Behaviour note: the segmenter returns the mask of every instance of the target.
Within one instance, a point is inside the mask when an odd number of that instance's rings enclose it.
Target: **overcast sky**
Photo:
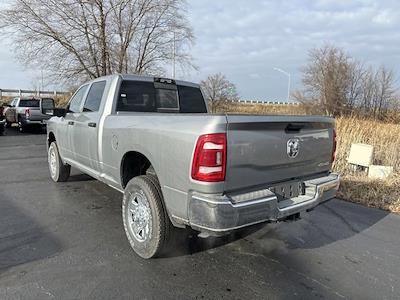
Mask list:
[[[306,63],[308,49],[328,43],[344,48],[349,54],[369,64],[378,66],[383,64],[394,69],[398,79],[400,74],[400,1],[392,0],[349,1],[345,0],[294,0],[290,1],[230,0],[189,0],[189,19],[193,26],[197,42],[191,51],[200,70],[184,77],[190,80],[199,81],[211,73],[222,72],[238,86],[238,91],[243,98],[266,100],[285,100],[287,92],[287,77],[272,68],[278,67],[292,74],[292,89],[301,89],[301,74],[299,69]],[[40,71],[25,72],[23,67],[16,62],[12,51],[4,40],[0,40],[0,88],[30,88],[34,77],[38,75]]]

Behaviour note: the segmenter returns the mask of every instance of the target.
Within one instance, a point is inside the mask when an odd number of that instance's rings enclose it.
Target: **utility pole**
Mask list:
[[[279,68],[276,68],[275,66],[274,70],[279,72],[282,73],[288,77],[288,85],[287,98],[287,102],[289,102],[290,98],[291,81],[291,75],[290,73],[283,70]]]
[[[39,89],[39,98],[40,96],[40,91],[42,90],[43,92],[44,88],[44,82],[43,84],[44,80],[43,73],[43,69],[41,69],[41,87]]]
[[[174,30],[173,35],[173,43],[172,60],[172,78],[175,79],[176,75],[176,34]]]

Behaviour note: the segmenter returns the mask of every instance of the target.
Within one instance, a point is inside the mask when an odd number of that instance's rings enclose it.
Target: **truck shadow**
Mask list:
[[[199,238],[195,231],[179,229],[174,240],[173,249],[164,256],[171,257],[189,255],[221,247],[232,243],[241,242],[242,246],[247,245],[249,251],[256,255],[268,255],[272,253],[285,253],[291,249],[312,249],[322,247],[338,241],[350,238],[366,230],[387,216],[390,213],[384,211],[368,208],[355,204],[336,199],[318,207],[313,212],[302,214],[302,219],[295,222],[265,223],[256,225],[235,231],[226,236],[220,237]]]
[[[4,273],[9,268],[30,262],[50,257],[61,251],[62,245],[53,234],[44,230],[35,220],[25,213],[18,207],[11,203],[10,199],[5,198],[4,194],[0,198],[0,274]]]
[[[28,128],[23,132],[19,132],[19,129],[16,127],[12,127],[10,128],[6,128],[3,134],[1,135],[8,136],[17,136],[36,135],[42,135],[46,134],[46,128],[36,127]]]
[[[84,174],[73,174],[75,175],[71,175],[68,179],[68,182],[79,182],[92,181],[96,180],[96,179],[88,175]]]
[[[189,229],[174,229],[170,248],[163,258],[191,255],[223,247],[232,244],[239,244],[249,248],[250,253],[259,254],[268,254],[274,252],[286,252],[291,249],[315,249],[342,240],[350,238],[366,230],[387,216],[388,212],[370,208],[340,200],[335,199],[318,207],[313,211],[303,214],[301,220],[294,222],[268,223],[260,224],[237,230],[226,236],[218,237],[199,238],[196,231]],[[78,186],[84,186],[86,191],[91,194],[101,195],[101,197],[85,197],[86,202],[77,202],[77,205],[101,207],[110,209],[107,213],[112,214],[113,218],[122,224],[120,202],[114,203],[115,199],[122,199],[120,193],[86,175],[77,174],[71,177],[69,181],[75,186],[81,181],[88,182]],[[61,192],[60,197],[64,197]]]

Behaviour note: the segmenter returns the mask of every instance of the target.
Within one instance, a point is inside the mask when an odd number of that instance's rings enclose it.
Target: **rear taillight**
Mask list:
[[[334,162],[336,158],[337,142],[337,136],[336,131],[337,130],[333,129],[333,143],[332,152],[331,163],[333,163]]]
[[[30,117],[30,109],[25,109],[25,117]]]
[[[207,182],[219,182],[225,180],[227,148],[226,137],[226,133],[218,133],[216,134],[211,134],[203,135],[198,138],[193,158],[192,167],[192,179]]]

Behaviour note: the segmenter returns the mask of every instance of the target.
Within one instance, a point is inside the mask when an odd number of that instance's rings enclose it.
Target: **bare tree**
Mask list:
[[[309,63],[303,70],[303,83],[306,89],[301,93],[295,93],[294,96],[297,100],[302,102],[306,101],[310,101],[318,105],[320,110],[330,115],[337,115],[342,113],[346,109],[347,99],[347,95],[351,86],[351,79],[352,75],[351,71],[354,67],[349,57],[342,50],[332,46],[328,45],[318,49],[312,49],[309,53]]]
[[[362,88],[362,101],[360,107],[364,114],[366,114],[375,118],[383,118],[384,114],[390,109],[396,109],[396,91],[394,87],[394,72],[390,70],[383,66],[382,65],[379,69],[375,70],[373,68],[369,68],[365,73]]]
[[[236,90],[236,86],[227,79],[226,76],[221,73],[219,73],[208,76],[206,80],[201,81],[201,86],[207,100],[208,100],[211,111],[214,112],[222,108],[230,101],[234,101],[238,99],[238,95]]]
[[[349,84],[347,94],[347,100],[346,105],[347,109],[346,113],[348,113],[358,106],[361,100],[363,93],[363,89],[362,85],[367,72],[366,71],[362,63],[353,60],[349,65]]]
[[[303,70],[303,78],[304,90],[294,92],[293,97],[298,101],[304,104],[309,111],[334,115],[361,113],[378,118],[382,118],[383,114],[393,105],[394,97],[396,91],[394,88],[394,73],[383,66],[377,70],[371,67],[365,68],[363,64],[347,55],[342,49],[330,45],[326,45],[321,48],[313,49],[309,52],[309,61],[307,65]]]
[[[0,12],[0,23],[2,27],[13,39],[19,56],[23,62],[29,65],[40,65],[60,78],[65,79],[82,80],[95,78],[100,76],[115,73],[164,74],[166,65],[172,60],[173,44],[178,50],[176,56],[178,63],[185,65],[191,65],[191,58],[187,51],[193,40],[192,30],[187,20],[185,13],[186,4],[185,0],[15,0]]]

